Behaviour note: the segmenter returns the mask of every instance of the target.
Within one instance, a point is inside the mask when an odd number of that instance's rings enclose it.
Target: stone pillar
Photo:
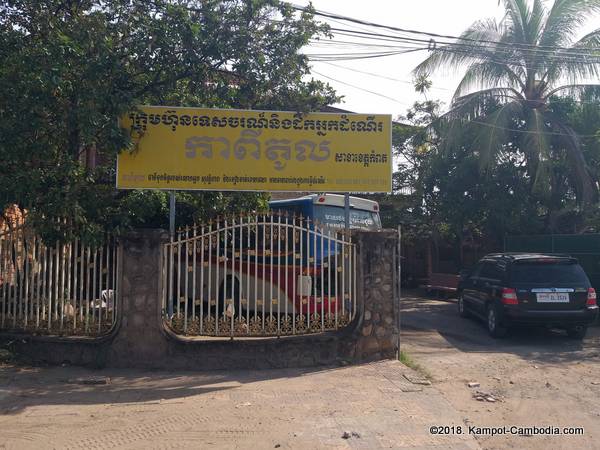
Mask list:
[[[160,320],[161,265],[161,244],[166,238],[166,233],[161,230],[139,230],[127,234],[122,240],[122,247],[120,267],[121,275],[119,288],[121,301],[121,320],[120,327],[111,346],[109,354],[109,364],[113,366],[132,367],[164,367],[168,346]]]
[[[359,256],[358,273],[359,291],[362,295],[362,301],[360,306],[361,320],[357,325],[358,336],[354,358],[355,361],[363,361],[397,357],[398,351],[398,335],[399,301],[397,293],[397,253],[398,235],[396,231],[386,231],[379,232],[361,232],[356,234]]]

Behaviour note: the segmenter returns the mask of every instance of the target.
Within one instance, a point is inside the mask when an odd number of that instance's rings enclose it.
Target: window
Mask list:
[[[490,262],[484,262],[480,275],[480,278],[483,278],[492,280],[496,280],[501,281],[504,277],[504,272],[499,268],[497,264]]]
[[[483,265],[482,263],[478,263],[471,271],[469,275],[468,274],[468,278],[473,279],[479,278],[481,270]]]
[[[565,283],[580,286],[586,286],[589,282],[585,273],[579,264],[569,263],[519,263],[513,265],[512,272],[512,283],[519,283],[542,284],[560,284]]]

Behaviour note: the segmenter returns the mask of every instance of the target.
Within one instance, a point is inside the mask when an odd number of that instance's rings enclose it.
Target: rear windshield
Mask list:
[[[521,263],[512,265],[511,278],[513,283],[530,283],[534,284],[551,283],[571,283],[579,285],[585,285],[589,284],[588,278],[580,265],[575,263]]]

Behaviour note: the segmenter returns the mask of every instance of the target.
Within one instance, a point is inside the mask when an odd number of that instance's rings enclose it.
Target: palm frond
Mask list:
[[[486,114],[491,108],[500,104],[504,104],[513,101],[523,101],[524,99],[520,92],[513,88],[500,88],[498,87],[481,90],[458,98],[453,101],[451,110],[444,115],[453,119],[458,119],[466,122],[480,118]]]
[[[480,126],[480,130],[477,134],[475,141],[479,149],[480,157],[480,169],[487,169],[494,163],[495,157],[507,143],[512,127],[510,126],[515,117],[518,117],[522,111],[522,106],[520,102],[513,101],[500,106],[497,110],[488,115],[480,121],[475,122]]]
[[[528,6],[526,0],[504,0],[504,4],[511,27],[513,36],[518,43],[528,43],[527,36],[527,25],[529,21],[530,11]]]
[[[600,28],[587,34],[574,43],[572,44],[572,48],[580,50],[585,48],[589,48],[600,49]]]
[[[566,93],[570,95],[582,95],[587,90],[597,91],[600,87],[600,83],[596,84],[573,84],[560,86],[553,89],[546,94],[544,100],[547,100],[554,95],[560,92]]]
[[[591,174],[583,153],[579,137],[575,131],[558,117],[551,113],[547,112],[546,116],[551,123],[553,127],[561,133],[559,136],[561,142],[565,148],[570,169],[572,182],[576,189],[577,197],[580,203],[584,205],[590,204],[598,200],[598,191],[597,182]]]
[[[510,89],[500,89],[496,88],[478,92],[460,98],[459,103],[455,103],[452,109],[430,124],[429,128],[434,129],[434,133],[443,137],[440,143],[441,150],[446,151],[462,144],[462,139],[465,134],[465,129],[474,126],[480,128],[479,141],[483,141],[484,132],[490,129],[505,128],[511,115],[518,114],[521,108],[521,102]],[[489,124],[487,121],[491,110],[493,115]],[[502,132],[495,135],[501,136]]]
[[[505,29],[493,19],[488,19],[475,22],[461,34],[458,42],[438,47],[431,51],[430,56],[417,66],[413,71],[416,76],[429,74],[442,68],[447,68],[453,73],[465,65],[480,61],[484,61],[493,57],[493,47],[483,41],[503,41]]]
[[[539,109],[528,109],[526,132],[523,141],[523,151],[530,155],[530,160],[535,162],[534,173],[531,174],[534,176],[533,190],[540,195],[546,196],[549,192],[550,188],[551,162],[549,143],[549,130],[545,116]]]
[[[555,0],[553,5],[548,14],[546,22],[539,44],[546,47],[559,46],[565,47],[570,45],[572,41],[572,37],[576,35],[577,30],[591,15],[600,11],[600,0]]]
[[[504,85],[516,89],[524,89],[524,85],[519,77],[511,67],[507,65],[491,61],[487,61],[470,65],[460,82],[453,96],[453,101],[470,93],[473,88],[485,89],[500,85]]]
[[[562,78],[567,78],[573,83],[594,77],[600,79],[600,29],[597,29],[587,34],[567,49],[560,49],[556,51],[544,77],[551,83]],[[583,56],[581,51],[586,50],[595,49],[599,52],[594,56]]]
[[[530,22],[530,28],[533,32],[531,35],[531,43],[535,44],[539,43],[544,27],[547,16],[546,9],[542,0],[534,0],[533,6],[531,11]]]
[[[545,7],[542,0],[534,0],[533,5],[526,30],[526,38],[528,45],[536,46],[541,39],[547,16]],[[547,63],[544,53],[540,52],[537,47],[534,47],[524,51],[524,58],[531,70],[538,70]]]

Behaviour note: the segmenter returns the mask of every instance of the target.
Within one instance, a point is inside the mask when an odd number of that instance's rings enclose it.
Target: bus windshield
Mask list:
[[[335,228],[344,228],[345,222],[344,207],[325,205],[318,205],[318,204],[314,206],[314,218],[320,222],[325,224],[330,227]],[[353,228],[373,230],[381,229],[381,224],[379,214],[376,212],[351,208],[350,211],[350,227]]]

